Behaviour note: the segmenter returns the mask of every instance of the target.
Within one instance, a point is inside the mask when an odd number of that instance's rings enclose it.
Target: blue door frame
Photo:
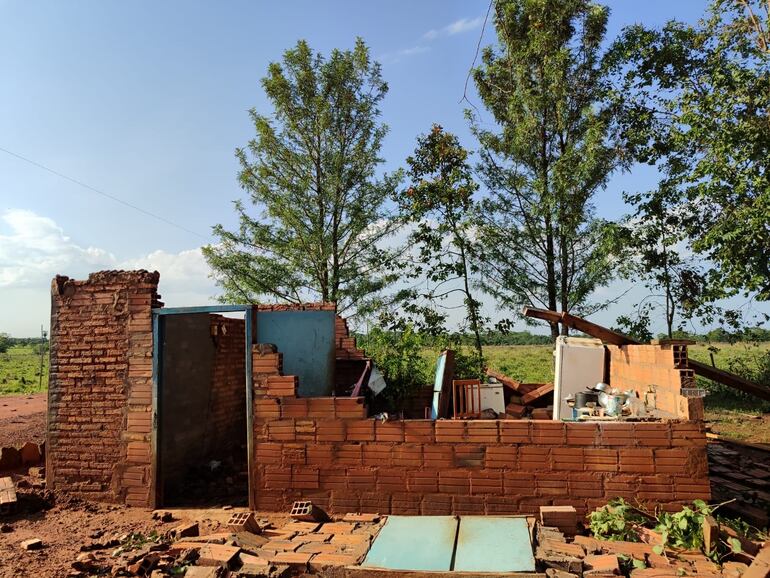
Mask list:
[[[255,507],[252,489],[253,453],[253,419],[252,356],[253,322],[253,305],[218,305],[214,306],[164,308],[156,308],[152,310],[153,351],[152,368],[152,410],[153,414],[151,440],[151,476],[153,487],[152,496],[153,508],[160,507],[161,484],[158,478],[158,455],[159,445],[158,434],[160,390],[162,386],[162,330],[161,317],[168,315],[176,315],[210,313],[244,313],[245,331],[245,369],[247,445],[248,477],[248,489],[250,508]]]

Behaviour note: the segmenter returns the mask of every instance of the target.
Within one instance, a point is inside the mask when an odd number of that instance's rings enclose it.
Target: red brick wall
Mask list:
[[[208,420],[206,424],[206,454],[215,455],[224,447],[246,444],[246,396],[245,373],[245,324],[243,319],[222,317],[218,315],[211,315],[211,332],[215,345],[215,355],[212,373]]]
[[[254,405],[254,469],[252,473],[251,506],[261,510],[284,511],[295,499],[310,499],[327,510],[338,513],[353,511],[405,514],[535,513],[541,505],[573,505],[583,514],[617,495],[670,507],[697,498],[707,499],[710,495],[704,427],[701,422],[616,423],[610,424],[499,420],[413,420],[382,422],[368,418],[363,398],[296,398],[296,380],[291,376],[281,376],[281,354],[255,345],[253,355],[255,392]],[[278,388],[269,384],[287,379],[291,386]]]
[[[104,271],[90,275],[87,281],[78,281],[57,275],[52,284],[50,375],[46,469],[48,488],[62,490],[99,500],[120,501],[137,505],[148,505],[150,501],[150,457],[152,357],[152,331],[151,308],[159,305],[157,291],[158,273],[143,271]]]
[[[610,385],[624,391],[631,389],[638,392],[643,400],[651,385],[655,385],[655,404],[657,408],[677,418],[691,420],[703,419],[703,399],[682,397],[680,393],[681,387],[694,387],[694,371],[688,367],[687,346],[680,344],[662,344],[660,345],[646,345],[606,346],[610,354]]]
[[[255,442],[256,464],[254,495],[258,509],[283,511],[296,499],[307,498],[334,513],[354,511],[402,514],[497,514],[535,513],[541,505],[574,505],[582,514],[618,496],[673,508],[684,501],[709,497],[705,435],[701,424],[686,422],[602,424],[570,424],[548,421],[451,421],[410,420],[384,423],[370,419],[334,419],[320,410],[321,405],[332,406],[330,398],[308,400],[308,417],[279,418],[274,411],[259,416]],[[277,408],[278,415],[298,414],[294,400],[280,399]]]

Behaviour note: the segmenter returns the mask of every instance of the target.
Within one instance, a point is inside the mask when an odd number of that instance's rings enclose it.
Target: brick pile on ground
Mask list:
[[[767,527],[770,523],[770,450],[724,441],[711,441],[707,447],[712,498],[718,502],[734,501],[725,505],[723,509],[741,517],[751,524],[760,528]]]
[[[264,520],[258,522],[251,513],[236,513],[223,531],[200,535],[198,523],[190,522],[175,525],[162,535],[150,536],[128,534],[117,538],[102,538],[81,547],[81,553],[73,563],[70,578],[82,578],[96,574],[109,574],[113,576],[151,576],[184,575],[190,577],[274,578],[310,573],[319,573],[334,567],[341,567],[360,563],[368,551],[370,544],[381,528],[381,517],[373,514],[350,514],[337,521],[322,522],[309,522],[293,520],[277,528]],[[171,514],[167,512],[156,512],[155,518],[166,521]]]
[[[701,551],[676,551],[666,548],[661,555],[655,552],[655,546],[660,543],[660,536],[650,530],[645,536],[648,542],[601,540],[585,535],[577,535],[571,538],[558,528],[537,523],[535,534],[535,555],[539,570],[546,573],[548,578],[607,578],[626,575],[630,578],[680,578],[684,577],[705,578],[770,578],[770,540],[763,545],[742,539],[746,551],[722,560],[721,565],[716,563]],[[563,520],[570,518],[563,512],[545,512],[544,518]],[[571,530],[571,520],[567,524]]]

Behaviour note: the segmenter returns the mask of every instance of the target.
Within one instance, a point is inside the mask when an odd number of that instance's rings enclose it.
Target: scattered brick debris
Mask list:
[[[293,504],[290,515],[293,519],[308,522],[323,522],[329,519],[328,515],[320,508],[312,503],[311,501],[297,501]]]
[[[770,450],[762,449],[755,445],[749,445],[721,440],[711,440],[707,447],[712,499],[716,502],[727,502],[720,510],[740,517],[755,527],[764,528],[770,526]]]
[[[227,522],[227,527],[234,532],[250,532],[254,534],[258,534],[261,532],[261,528],[257,522],[253,512],[241,512],[237,513],[234,513]]]
[[[38,538],[32,538],[21,542],[20,546],[25,550],[38,550],[43,548],[43,541]]]
[[[12,514],[17,510],[18,502],[15,487],[12,478],[8,477],[2,477],[0,480],[0,515],[8,515]]]
[[[578,528],[578,518],[576,509],[572,506],[540,506],[540,521],[543,525],[548,526],[557,527],[563,533],[569,535],[575,535]]]

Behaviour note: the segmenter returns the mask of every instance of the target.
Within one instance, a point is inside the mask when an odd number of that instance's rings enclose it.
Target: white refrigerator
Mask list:
[[[592,387],[604,380],[605,356],[605,349],[600,339],[559,336],[556,341],[553,420],[572,419],[572,409],[566,404],[565,398],[580,391],[585,391],[588,387]]]

